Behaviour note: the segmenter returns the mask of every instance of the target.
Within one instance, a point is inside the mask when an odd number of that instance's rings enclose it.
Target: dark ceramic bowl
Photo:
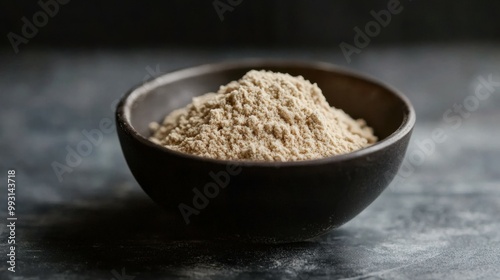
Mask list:
[[[289,242],[305,240],[322,234],[352,219],[371,203],[388,186],[402,163],[415,121],[415,113],[408,99],[396,90],[375,80],[323,63],[258,60],[242,61],[199,66],[166,74],[133,89],[123,97],[117,108],[116,117],[119,139],[127,162],[133,174],[146,193],[155,201],[177,218],[168,225],[173,228],[185,227],[198,238],[211,238],[234,239],[261,242]],[[160,122],[166,114],[175,109],[190,103],[192,97],[218,90],[219,86],[238,79],[251,69],[263,69],[299,75],[319,85],[331,106],[339,107],[355,118],[364,118],[380,139],[377,143],[369,147],[347,154],[314,160],[289,162],[228,161],[205,158],[177,152],[149,142],[148,124],[153,121]]]

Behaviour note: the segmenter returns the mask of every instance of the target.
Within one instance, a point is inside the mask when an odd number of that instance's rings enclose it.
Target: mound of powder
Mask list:
[[[282,161],[292,161],[314,159],[351,152],[370,145],[377,140],[371,128],[367,126],[364,120],[354,120],[342,110],[330,107],[319,87],[300,76],[294,77],[286,74],[252,70],[239,80],[220,87],[217,93],[209,93],[195,98],[187,107],[173,111],[167,116],[162,124],[154,123],[150,125],[153,134],[150,140],[171,149],[186,153],[217,159],[232,160]]]

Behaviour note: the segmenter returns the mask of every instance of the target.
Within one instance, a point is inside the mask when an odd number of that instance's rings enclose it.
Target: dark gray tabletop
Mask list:
[[[120,51],[110,50],[95,51],[53,50],[23,51],[15,55],[8,49],[0,53],[0,121],[1,233],[0,279],[164,279],[181,277],[210,279],[229,278],[252,279],[500,279],[500,61],[500,50],[497,45],[440,45],[377,48],[370,46],[348,64],[338,49],[275,51],[261,50],[232,50],[204,51],[185,49]],[[132,86],[150,77],[179,68],[203,63],[234,59],[240,57],[281,57],[331,62],[364,72],[389,83],[403,91],[412,100],[417,112],[417,123],[404,167],[389,188],[369,207],[352,221],[322,237],[301,243],[284,245],[240,245],[222,242],[181,241],[168,230],[168,218],[140,189],[126,166],[115,132],[105,133],[103,142],[93,146],[89,154],[59,177],[53,170],[53,163],[66,163],[66,154],[83,140],[82,130],[97,129],[101,120],[113,119],[113,102]],[[16,169],[16,273],[7,270],[8,239],[6,189],[7,169]],[[433,137],[437,132],[445,136],[444,142],[437,143]]]

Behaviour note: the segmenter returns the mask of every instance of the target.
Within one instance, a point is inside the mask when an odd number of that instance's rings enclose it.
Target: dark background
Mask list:
[[[231,11],[225,12],[223,21],[220,20],[211,0],[189,0],[149,1],[129,0],[89,1],[73,0],[61,6],[58,14],[48,22],[30,42],[29,45],[21,45],[20,49],[40,46],[51,47],[117,47],[121,48],[136,47],[155,47],[172,46],[211,47],[255,46],[264,47],[290,47],[297,46],[309,48],[326,47],[336,47],[341,41],[352,42],[355,26],[363,27],[368,21],[373,20],[370,10],[378,11],[387,7],[388,0],[368,1],[330,1],[324,0],[310,1],[288,0],[263,1],[259,0],[244,0]],[[497,41],[500,37],[498,14],[500,10],[500,2],[487,0],[465,1],[432,1],[402,0],[401,4],[404,8],[400,14],[393,16],[391,24],[382,30],[374,44],[429,42]],[[16,1],[11,0],[0,3],[0,32],[3,36],[1,45],[8,48],[9,42],[5,35],[11,32],[20,34],[23,23],[20,19],[25,16],[32,21],[32,15],[41,9],[36,1]],[[220,0],[226,4],[227,0]]]
[[[367,47],[347,61],[339,47],[340,42],[353,43],[355,26],[362,28],[372,19],[370,12],[385,9],[389,0],[375,1],[278,0],[274,1],[245,0],[220,20],[211,0],[118,1],[114,0],[70,0],[25,44],[21,44],[16,55],[7,37],[10,32],[21,34],[23,16],[32,21],[33,15],[41,10],[36,1],[0,0],[0,279],[24,280],[33,279],[164,279],[169,278],[232,279],[500,279],[500,141],[500,86],[496,86],[489,99],[482,100],[457,129],[443,121],[443,114],[473,95],[479,84],[479,77],[500,82],[500,1],[400,0],[403,8]],[[418,142],[429,138],[436,129],[444,129],[449,137],[425,158],[424,162],[402,180],[396,180],[362,213],[341,227],[315,239],[293,244],[268,246],[252,244],[238,247],[224,242],[189,242],[178,239],[170,227],[172,218],[151,201],[134,179],[125,161],[115,132],[106,134],[101,144],[93,147],[92,153],[60,181],[51,166],[53,162],[65,163],[68,147],[74,149],[84,138],[82,130],[97,129],[101,120],[114,118],[114,102],[132,87],[154,76],[190,66],[248,57],[272,58],[328,62],[369,75],[400,90],[410,99],[415,108],[417,119],[407,156],[420,151]],[[15,168],[17,180],[16,197],[18,222],[17,273],[7,272],[6,188],[6,172]],[[124,272],[136,278],[116,277]]]

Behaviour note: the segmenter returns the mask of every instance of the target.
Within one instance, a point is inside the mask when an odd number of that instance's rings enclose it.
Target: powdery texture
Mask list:
[[[354,120],[342,110],[330,107],[318,86],[307,81],[302,76],[294,77],[286,74],[252,70],[238,81],[234,81],[225,86],[221,86],[217,93],[210,93],[193,98],[193,102],[186,107],[174,111],[166,117],[162,125],[153,122],[150,126],[153,132],[151,140],[168,148],[182,152],[211,158],[229,160],[284,161],[291,161],[315,159],[351,152],[370,145],[377,140],[371,128],[367,127],[364,120]]]

